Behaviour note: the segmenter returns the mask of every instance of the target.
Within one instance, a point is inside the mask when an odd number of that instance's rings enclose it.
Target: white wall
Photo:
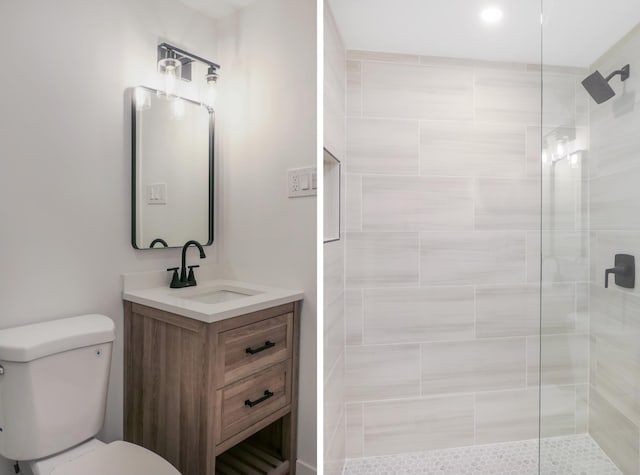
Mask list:
[[[121,273],[139,270],[162,269],[179,264],[178,250],[134,251],[130,244],[130,107],[125,101],[124,89],[140,84],[155,86],[156,45],[160,39],[174,42],[206,57],[215,58],[215,22],[171,0],[113,0],[105,2],[27,0],[19,2],[0,2],[0,41],[14,51],[4,56],[0,88],[0,328],[91,312],[102,312],[115,320],[120,336],[116,342],[104,435],[108,440],[122,436],[122,326]],[[215,248],[207,248],[208,259],[201,262],[200,276],[216,268]],[[0,475],[13,473],[8,464],[0,462]]]
[[[234,278],[305,290],[302,318],[298,457],[307,473],[316,463],[316,198],[287,198],[286,169],[314,165],[316,161],[316,8],[314,0],[263,0],[219,22],[219,59],[222,65],[219,100],[219,149],[224,159],[221,166],[221,187],[224,197],[220,205],[220,220],[223,231],[221,253],[227,274]]]

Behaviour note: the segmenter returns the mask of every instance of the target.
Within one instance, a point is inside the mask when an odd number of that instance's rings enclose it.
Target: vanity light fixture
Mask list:
[[[173,99],[179,96],[178,91],[179,80],[191,82],[192,78],[192,63],[197,62],[207,66],[207,73],[204,78],[206,82],[206,92],[205,96],[201,102],[204,107],[212,108],[215,102],[217,79],[221,68],[218,64],[167,43],[162,43],[158,45],[157,51],[158,71],[163,78],[164,90],[162,93],[169,99]]]

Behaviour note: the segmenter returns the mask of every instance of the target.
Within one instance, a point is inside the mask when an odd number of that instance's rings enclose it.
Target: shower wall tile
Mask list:
[[[342,475],[345,461],[345,431],[345,421],[344,416],[340,419],[340,423],[334,434],[334,436],[325,446],[323,475]]]
[[[540,380],[542,385],[561,385],[584,384],[588,383],[589,363],[589,335],[568,334],[566,335],[543,335],[541,343],[539,336],[527,337],[527,382],[529,386],[539,385]],[[540,359],[542,364],[542,374],[540,374]],[[540,358],[540,350],[542,354],[542,358]]]
[[[475,218],[476,228],[483,230],[505,230],[510,229],[529,230],[540,229],[540,182],[536,179],[505,179],[479,178],[477,182],[476,189]],[[571,223],[573,227],[573,214]]]
[[[362,63],[363,114],[370,117],[407,118],[430,120],[472,120],[474,99],[473,77],[468,71],[451,68],[440,68],[387,63],[366,62]]]
[[[337,360],[344,351],[345,339],[345,328],[344,293],[341,292],[333,299],[329,301],[325,298],[324,311],[324,345],[323,347],[324,367],[328,369],[332,368],[335,364]]]
[[[343,423],[344,417],[344,403],[345,399],[344,384],[344,352],[342,352],[335,366],[329,370],[330,372],[324,382],[323,389],[324,414],[323,429],[323,435],[325,444],[329,445],[330,441],[335,437],[335,433]]]
[[[476,394],[476,444],[483,444],[521,440],[538,438],[538,389],[521,389],[521,390],[480,393]]]
[[[375,62],[380,62],[404,64],[414,64],[416,65],[420,63],[420,56],[416,55],[391,53],[370,51],[354,50],[347,50],[347,60],[355,60]]]
[[[364,440],[363,427],[363,403],[347,403],[345,412],[346,420],[346,458],[357,458],[363,456],[363,444]]]
[[[482,391],[525,387],[526,355],[524,338],[506,338],[500,339],[473,340],[456,342],[426,343],[422,345],[422,391],[423,395]]]
[[[640,464],[639,448],[640,444],[640,429],[620,412],[596,390],[592,388],[589,397],[590,410],[589,421],[589,432],[594,439],[625,475],[637,475]]]
[[[640,105],[629,95],[624,95],[593,109],[591,116],[591,146],[590,150],[591,168],[591,176],[595,178],[635,169],[638,167],[637,152],[640,148],[640,134],[637,133],[640,122]],[[615,111],[612,110],[613,104],[617,100],[618,104]]]
[[[544,92],[542,99],[543,123],[549,127],[572,127],[576,125],[576,76],[572,74],[560,74],[550,73],[546,70],[543,71],[542,80],[544,87]]]
[[[384,232],[374,233],[368,233],[348,232],[346,236],[346,288],[378,287],[383,286],[406,286],[417,285],[419,278],[419,233]]]
[[[345,313],[348,317],[346,320],[346,342],[347,346],[357,345],[361,345],[363,341],[363,322],[364,314],[362,290],[360,289],[345,289]]]
[[[475,74],[475,117],[476,121],[503,123],[520,123],[524,125],[540,125],[541,115],[540,74],[535,72],[495,70],[478,68]]]
[[[346,61],[346,112],[347,116],[356,117],[360,117],[362,113],[361,63],[358,61]]]
[[[438,287],[432,288],[387,289],[364,290],[364,343],[369,344],[398,343],[474,339],[474,292],[472,287]]]
[[[576,433],[576,419],[577,415],[576,408],[576,390],[577,386],[571,385],[564,386],[556,385],[549,385],[540,387],[540,397],[541,401],[540,408],[541,414],[540,425],[540,429],[542,437],[554,437],[570,435]]]
[[[576,413],[575,428],[577,434],[588,433],[589,429],[589,385],[575,385],[576,399],[576,407],[575,411]]]
[[[475,232],[422,232],[420,242],[420,277],[422,285],[460,284],[484,284],[525,282],[525,234],[521,232],[489,232],[477,231]]]
[[[376,345],[374,346],[347,347],[346,358],[346,381],[347,401],[366,401],[412,397],[418,396],[420,389],[420,350],[419,345]]]
[[[364,408],[364,455],[368,456],[420,451],[442,448],[474,445],[474,395],[456,395],[446,397],[374,403],[365,403]]]
[[[419,122],[411,120],[396,120],[361,118],[348,118],[347,123],[347,147],[348,161],[346,167],[347,173],[366,173],[400,175],[419,175]]]
[[[594,178],[590,184],[590,208],[591,230],[600,230],[635,231],[640,230],[640,218],[637,189],[637,184],[640,179],[640,166],[623,172]]]
[[[638,350],[640,343],[640,298],[630,293],[619,291],[612,287],[605,289],[600,285],[592,285],[590,294],[591,320],[591,386],[634,423],[640,426],[640,401],[638,397],[640,393],[640,354]]]
[[[362,175],[346,174],[343,177],[345,181],[345,201],[344,205],[346,214],[345,225],[346,231],[362,231]]]
[[[420,170],[422,175],[439,176],[470,176],[515,177],[523,176],[525,164],[525,129],[521,126],[468,123],[424,122],[421,126]]]
[[[395,177],[381,176],[363,176],[362,181],[362,227],[364,231],[379,231],[386,230],[405,231],[474,229],[473,180],[466,178]]]
[[[578,231],[567,232],[563,231],[542,231],[542,247],[540,251],[540,233],[527,234],[527,261],[529,274],[528,281],[538,281],[534,272],[540,267],[540,252],[542,256],[543,275],[542,282],[589,282],[589,253],[588,236],[586,232]]]
[[[476,334],[478,338],[484,338],[534,335],[539,333],[540,317],[539,307],[540,299],[539,286],[535,285],[501,286],[477,287],[476,294]]]

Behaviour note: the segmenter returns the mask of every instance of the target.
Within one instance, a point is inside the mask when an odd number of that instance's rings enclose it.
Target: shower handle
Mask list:
[[[634,256],[623,254],[617,254],[615,257],[614,267],[605,270],[605,288],[608,288],[609,274],[615,274],[615,281],[616,285],[626,288],[634,288],[635,280],[635,261]]]

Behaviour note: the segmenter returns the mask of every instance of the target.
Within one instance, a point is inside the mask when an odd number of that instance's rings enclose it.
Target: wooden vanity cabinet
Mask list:
[[[124,439],[153,451],[172,463],[184,475],[222,475],[243,473],[280,475],[295,474],[297,417],[300,301],[286,304],[212,323],[206,323],[125,300],[124,397]]]

